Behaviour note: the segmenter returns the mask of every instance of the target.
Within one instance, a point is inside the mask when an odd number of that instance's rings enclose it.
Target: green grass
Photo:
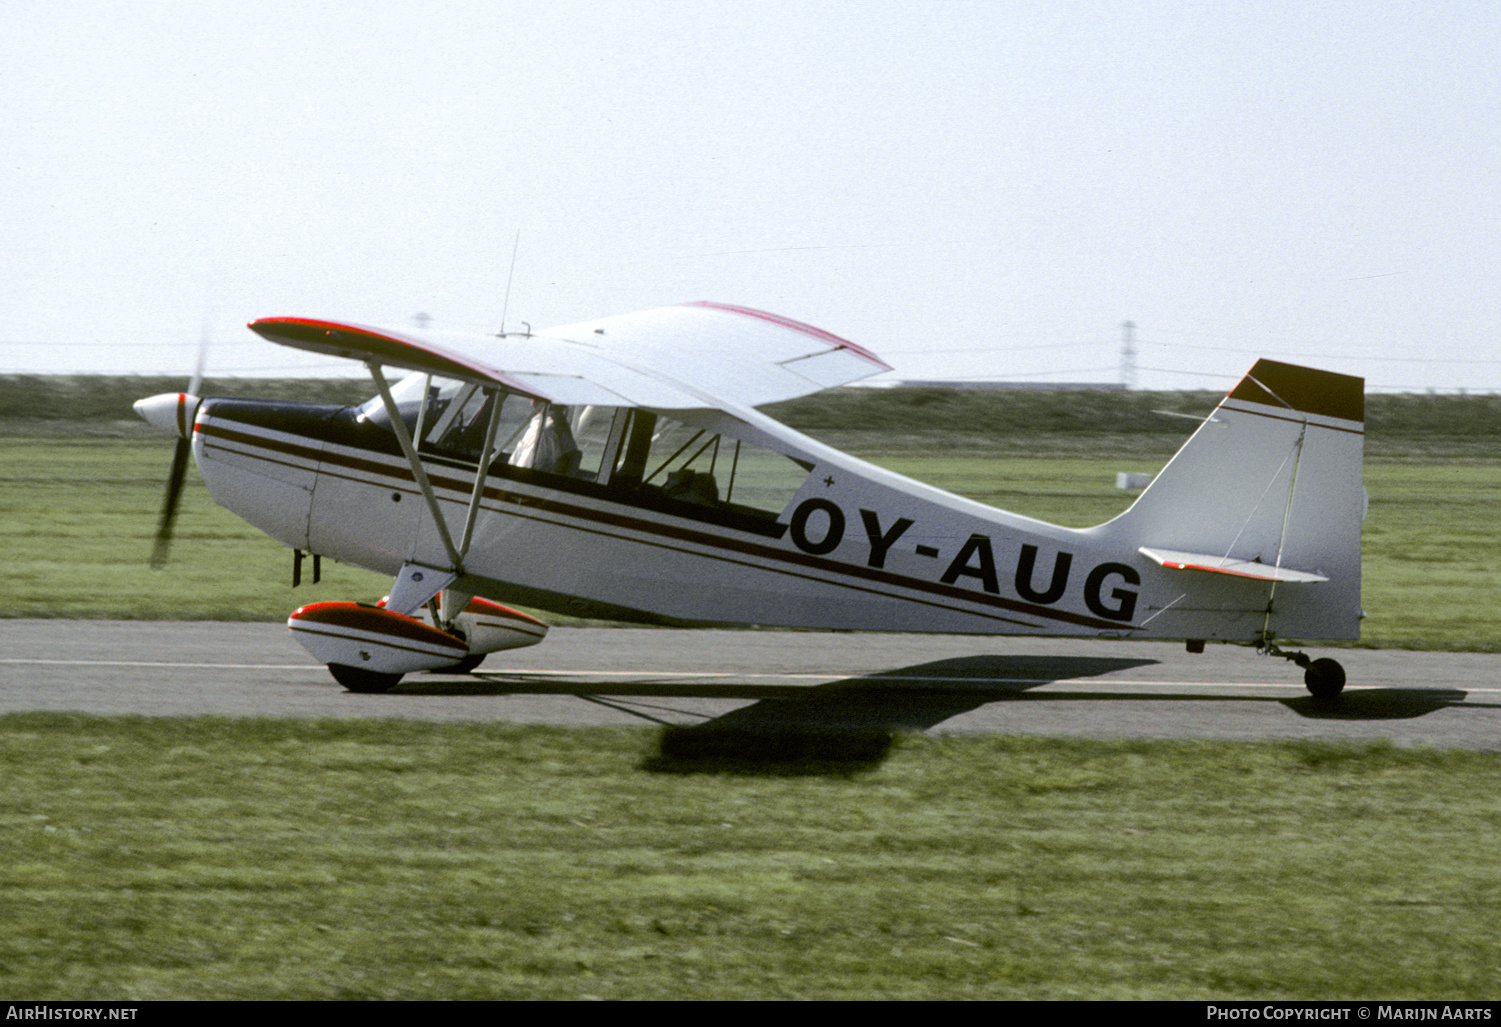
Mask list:
[[[1368,465],[1366,478],[1372,506],[1363,530],[1363,602],[1368,613],[1369,636],[1376,644],[1394,647],[1501,652],[1501,635],[1494,612],[1494,597],[1501,594],[1501,547],[1497,543],[1497,526],[1501,521],[1501,460],[1467,460],[1430,464],[1403,460]]]
[[[0,612],[7,616],[251,620],[280,620],[298,606],[320,598],[378,600],[391,583],[380,575],[325,561],[323,584],[291,589],[290,553],[211,501],[199,477],[190,471],[171,562],[164,571],[146,568],[171,446],[158,438],[0,436],[0,542],[7,554],[7,574],[0,581]],[[1501,646],[1489,607],[1501,588],[1501,549],[1495,545],[1495,527],[1501,508],[1501,455],[1450,455],[1449,459],[1370,458],[1364,471],[1372,505],[1364,527],[1363,642],[1366,646],[1497,652]],[[992,505],[1071,526],[1098,524],[1126,508],[1133,495],[1114,488],[1116,471],[1156,472],[1171,454],[1170,446],[1106,456],[1086,455],[1075,445],[1053,447],[1045,456],[1000,455],[978,448],[948,448],[937,458],[933,446],[835,436],[834,440],[884,466]],[[551,623],[578,623],[547,614]]]
[[[869,738],[776,761],[696,735],[418,722],[99,718],[64,713],[0,716],[0,993],[13,1000],[256,998],[836,998],[1493,999],[1501,982],[1501,875],[1496,871],[1501,755],[1366,745],[1107,742],[1013,738]],[[0,423],[0,615],[278,620],[313,598],[377,598],[386,578],[326,563],[324,585],[291,590],[288,553],[213,503],[191,474],[171,565],[146,569],[171,442],[103,419],[89,425]],[[1366,644],[1499,651],[1484,614],[1501,581],[1494,531],[1501,476],[1490,397],[1458,403],[1411,397],[1373,418],[1366,475],[1373,503],[1365,531]],[[1102,521],[1127,505],[1114,473],[1157,470],[1188,432],[1163,432],[1141,398],[1130,398],[1125,432],[1101,433],[1121,415],[1107,403],[1088,417],[1052,413],[996,432],[969,415],[1016,420],[995,399],[961,401],[947,436],[932,436],[926,401],[896,397],[892,423],[874,425],[870,409],[807,408],[830,441],[915,477],[1029,515],[1080,526]],[[58,392],[62,413],[86,395],[114,410],[92,391]]]
[[[300,604],[333,597],[374,601],[389,591],[390,579],[326,561],[322,585],[291,589],[291,553],[212,501],[196,470],[190,470],[180,507],[172,558],[164,570],[147,568],[172,450],[170,439],[0,437],[0,543],[7,555],[7,572],[0,584],[0,609],[5,616],[146,619],[281,620]]]
[[[900,736],[884,758],[850,765],[671,759],[647,729],[569,729],[413,722],[99,718],[57,713],[0,716],[5,791],[0,799],[0,992],[13,1000],[255,998],[1397,998],[1492,999],[1501,985],[1501,878],[1493,858],[1501,835],[1501,755],[1366,745],[1165,743]]]

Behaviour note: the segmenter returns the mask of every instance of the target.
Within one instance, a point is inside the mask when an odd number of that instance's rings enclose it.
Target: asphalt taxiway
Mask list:
[[[993,733],[1145,738],[1390,740],[1398,744],[1501,750],[1501,655],[1313,649],[1343,662],[1350,681],[1343,695],[1332,704],[1313,701],[1293,664],[1240,647],[1214,646],[1195,656],[1178,644],[1000,637],[558,627],[537,647],[493,654],[474,675],[411,674],[389,695],[357,695],[344,690],[294,642],[283,625],[262,623],[26,620],[0,620],[0,712],[44,710],[160,716],[376,717],[586,725],[631,724],[885,728],[958,733]]]

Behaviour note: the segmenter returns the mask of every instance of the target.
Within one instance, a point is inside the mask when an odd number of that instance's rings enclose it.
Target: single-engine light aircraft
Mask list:
[[[289,317],[258,319],[248,327],[272,343],[364,362],[376,388],[375,398],[355,408],[166,393],[136,403],[140,415],[181,438],[159,533],[160,554],[168,539],[188,445],[214,500],[294,551],[294,583],[306,554],[341,561],[393,576],[390,595],[377,604],[317,601],[290,614],[292,633],[347,689],[379,693],[417,670],[470,670],[490,652],[541,642],[547,625],[502,603],[589,617],[680,625],[757,625],[825,629],[1183,640],[1196,653],[1210,640],[1248,644],[1298,663],[1314,696],[1332,699],[1346,682],[1338,662],[1280,649],[1277,640],[1356,639],[1360,628],[1363,379],[1263,359],[1257,362],[1124,514],[1094,528],[1070,529],[982,505],[856,459],[784,426],[755,409],[890,370],[873,352],[807,324],[745,307],[697,302],[526,333],[462,336]],[[391,386],[385,368],[411,372]]]

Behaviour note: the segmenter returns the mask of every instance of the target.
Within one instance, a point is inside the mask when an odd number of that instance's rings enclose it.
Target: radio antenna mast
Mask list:
[[[518,227],[513,244],[513,252],[505,290],[499,336],[503,337],[505,333],[505,321],[516,261],[517,251],[519,247],[519,238],[520,230]]]

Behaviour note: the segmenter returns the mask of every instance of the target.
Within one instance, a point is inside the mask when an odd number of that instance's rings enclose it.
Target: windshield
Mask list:
[[[391,387],[391,392],[403,420],[407,424],[409,431],[414,429],[423,393],[423,386],[430,376],[423,372],[412,372]],[[369,423],[389,427],[389,420],[381,396],[377,394],[356,409],[356,419],[357,423]],[[445,402],[451,400],[462,386],[460,382],[441,379],[432,379],[433,391],[438,397],[446,394]]]
[[[436,452],[473,460],[478,460],[495,400],[503,404],[497,435],[497,442],[503,451],[515,440],[533,413],[529,397],[497,392],[494,399],[477,385],[415,372],[391,387],[392,398],[407,429],[422,452]],[[381,398],[378,394],[355,410],[355,422],[390,429],[390,420]],[[427,401],[422,403],[425,390]]]

